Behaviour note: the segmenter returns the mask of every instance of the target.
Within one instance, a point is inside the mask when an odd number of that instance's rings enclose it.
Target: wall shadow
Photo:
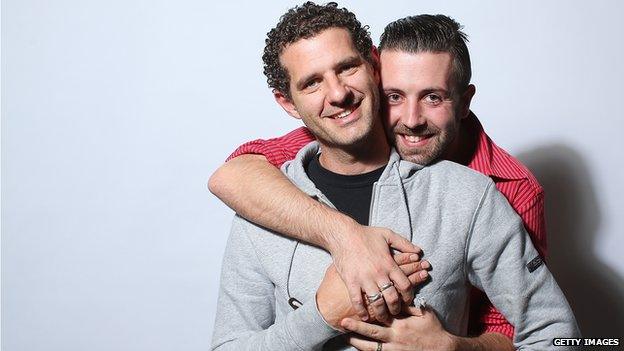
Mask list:
[[[579,326],[584,337],[622,337],[624,333],[624,279],[614,270],[604,264],[600,257],[595,254],[593,249],[600,232],[601,213],[599,199],[597,199],[588,167],[580,154],[570,147],[562,144],[554,144],[545,146],[517,155],[519,159],[532,171],[544,188],[545,192],[546,222],[549,252],[547,263],[565,294],[576,316]]]

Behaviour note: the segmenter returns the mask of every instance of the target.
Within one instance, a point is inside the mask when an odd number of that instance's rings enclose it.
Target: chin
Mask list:
[[[402,159],[403,159],[410,162],[422,165],[427,165],[432,162],[435,158],[434,156],[424,153],[414,153],[410,151],[412,150],[403,150],[399,149],[396,151],[398,151]]]

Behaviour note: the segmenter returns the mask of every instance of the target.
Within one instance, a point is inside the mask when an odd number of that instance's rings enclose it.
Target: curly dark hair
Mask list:
[[[362,26],[353,13],[344,8],[339,8],[336,2],[330,2],[325,5],[319,5],[309,1],[302,5],[291,8],[281,17],[279,23],[268,33],[262,58],[264,63],[264,71],[269,87],[279,91],[290,99],[290,78],[286,68],[280,64],[280,55],[286,46],[302,39],[310,38],[329,28],[343,28],[348,31],[354,44],[360,55],[369,62],[372,62],[372,42],[367,26]]]
[[[471,62],[467,45],[467,35],[461,31],[462,27],[459,23],[450,17],[443,15],[424,15],[410,16],[394,21],[386,26],[380,40],[379,51],[396,50],[410,53],[431,52],[449,52],[453,58],[453,71],[454,91],[461,94],[468,88],[471,78]]]

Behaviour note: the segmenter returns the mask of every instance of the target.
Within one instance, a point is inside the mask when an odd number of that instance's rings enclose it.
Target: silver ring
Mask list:
[[[382,351],[382,344],[383,343],[379,342],[378,341],[376,351]]]
[[[388,289],[394,286],[394,284],[391,280],[390,282],[379,287],[380,288],[380,292],[384,292],[383,291]]]
[[[381,292],[380,292],[373,295],[366,295],[368,302],[368,303],[372,303],[382,298],[383,298],[383,296]]]

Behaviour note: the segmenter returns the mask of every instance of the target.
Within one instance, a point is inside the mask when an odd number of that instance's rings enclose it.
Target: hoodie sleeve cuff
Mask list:
[[[330,339],[343,333],[331,327],[323,318],[319,311],[316,303],[316,299],[302,305],[296,313],[291,313],[286,319],[290,319],[287,323],[290,335],[292,336],[293,340],[301,349],[306,350],[313,349],[321,345]]]

